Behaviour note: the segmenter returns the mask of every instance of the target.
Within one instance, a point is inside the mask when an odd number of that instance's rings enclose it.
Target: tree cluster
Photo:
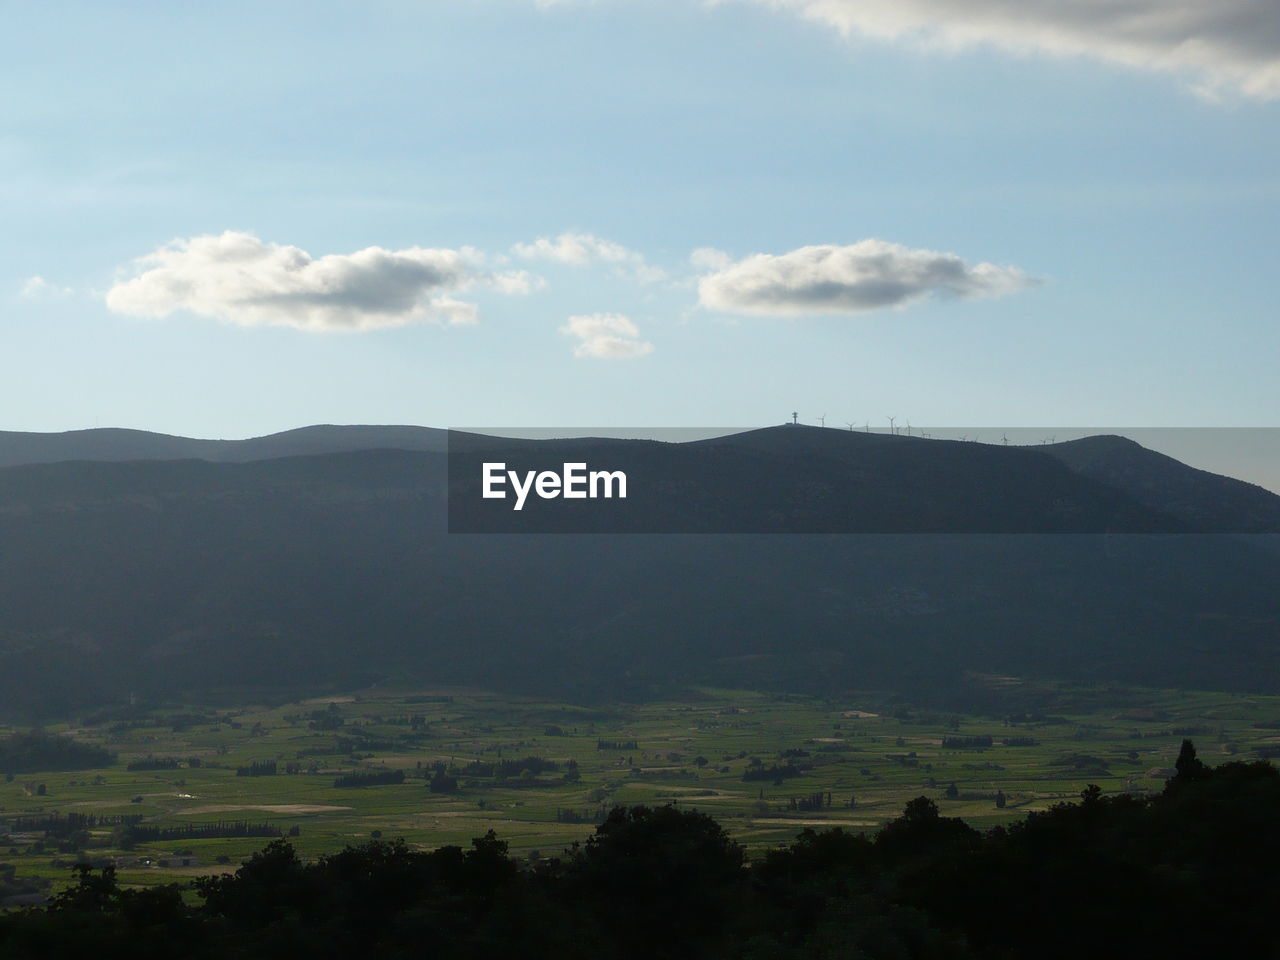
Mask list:
[[[37,772],[82,770],[108,766],[115,761],[114,755],[99,746],[36,730],[29,732],[17,732],[0,739],[0,772],[11,774]]]
[[[1030,957],[1063,960],[1085,956],[1179,958],[1275,955],[1272,910],[1280,891],[1280,774],[1267,763],[1232,763],[1210,770],[1187,743],[1164,793],[1153,797],[1103,796],[1098,788],[1010,826],[980,833],[921,796],[874,837],[835,830],[809,831],[751,864],[716,821],[701,813],[668,807],[614,808],[587,842],[554,859],[514,859],[492,832],[463,848],[415,851],[402,842],[376,840],[306,863],[286,840],[275,840],[233,874],[195,881],[196,903],[186,904],[178,887],[121,890],[111,869],[80,868],[78,882],[46,907],[0,917],[0,955],[14,959],[82,955],[207,958],[272,957],[495,958],[556,956],[570,960],[835,960],[841,958],[984,960]]]

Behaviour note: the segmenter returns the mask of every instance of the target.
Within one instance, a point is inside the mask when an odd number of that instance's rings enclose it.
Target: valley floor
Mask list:
[[[1097,784],[1105,794],[1160,792],[1183,739],[1193,739],[1201,757],[1210,764],[1280,755],[1280,698],[1202,692],[1072,689],[1045,691],[1042,709],[1005,716],[974,716],[924,709],[881,694],[852,695],[839,701],[747,691],[699,689],[676,702],[584,706],[459,689],[420,691],[376,688],[278,706],[116,706],[45,731],[105,747],[116,760],[92,770],[15,773],[0,784],[0,858],[10,869],[0,877],[0,895],[27,897],[32,884],[47,893],[69,884],[74,862],[113,863],[125,885],[153,885],[234,869],[275,834],[286,833],[302,858],[313,857],[376,837],[403,837],[414,848],[462,845],[492,829],[520,858],[550,857],[587,838],[612,805],[668,804],[709,813],[751,854],[791,841],[805,827],[874,832],[919,795],[934,799],[942,814],[984,829],[1078,797],[1087,784]]]

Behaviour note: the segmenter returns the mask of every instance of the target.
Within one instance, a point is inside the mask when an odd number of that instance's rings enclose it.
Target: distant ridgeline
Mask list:
[[[1280,498],[1254,485],[1198,471],[1120,437],[1102,436],[1059,444],[1021,447],[798,427],[781,427],[686,443],[606,439],[524,440],[450,432],[448,456],[448,524],[453,533],[778,533],[977,534],[1280,533]]]
[[[1273,957],[1276,952],[1273,909],[1279,895],[1280,772],[1263,762],[1206,768],[1188,740],[1162,795],[1106,797],[1093,785],[1079,799],[984,833],[940,814],[933,801],[920,796],[875,836],[807,829],[752,863],[714,819],[692,808],[614,807],[586,842],[555,856],[514,860],[493,830],[464,849],[412,850],[403,840],[370,842],[305,862],[287,840],[274,840],[232,874],[198,878],[191,897],[178,885],[122,890],[112,867],[79,866],[79,881],[42,908],[0,915],[0,955],[17,960],[84,955],[195,958],[431,956],[443,960],[529,956],[590,960],[703,960],[817,957],[1078,960],[1082,957]]]
[[[0,434],[0,513],[0,714],[23,720],[65,715],[82,705],[141,695],[183,702],[215,688],[328,689],[396,679],[576,698],[638,698],[700,684],[829,693],[857,687],[897,688],[923,699],[957,697],[963,676],[984,675],[1280,692],[1280,536],[1280,498],[1256,486],[1205,473],[1115,436],[1025,448],[786,426],[683,444],[612,440],[510,441],[417,428],[321,427],[230,445],[114,430],[61,436]],[[486,461],[534,472],[578,462],[627,472],[627,498],[530,500],[520,512],[499,498],[469,502]]]

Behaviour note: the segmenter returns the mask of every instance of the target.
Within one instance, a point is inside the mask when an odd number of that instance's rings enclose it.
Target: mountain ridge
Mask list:
[[[202,459],[214,462],[246,462],[251,460],[365,449],[394,448],[442,452],[446,446],[444,429],[408,425],[350,425],[316,424],[256,437],[234,440],[193,438],[126,428],[96,428],[52,433],[0,431],[0,468],[40,463],[75,461],[112,461],[178,459]]]
[[[46,463],[0,468],[0,713],[56,717],[79,704],[141,692],[189,696],[227,685],[319,690],[394,677],[579,697],[644,697],[686,683],[826,693],[877,686],[946,701],[966,674],[1280,692],[1279,537],[1173,533],[1037,534],[936,533],[797,534],[448,534],[446,454],[379,448],[222,464],[203,460]],[[764,493],[812,489],[812,477],[830,474],[832,495],[803,501],[843,510],[849,491],[862,489],[879,510],[918,503],[921,489],[939,505],[975,502],[926,488],[950,475],[1051,478],[1075,491],[1096,491],[1101,481],[1080,477],[1049,453],[975,444],[774,432],[691,445],[624,442],[526,441],[519,450],[556,461],[582,449],[622,451],[711,467],[750,463],[771,474],[732,506],[755,511]],[[1138,454],[1124,481],[1141,488],[1143,470],[1173,471],[1174,480],[1217,488],[1217,479]],[[910,483],[881,479],[860,488],[857,468],[897,463]],[[473,453],[500,448],[504,440],[460,437]],[[962,474],[924,470],[933,456]],[[1034,465],[1031,473],[1003,469],[1013,463]],[[1017,494],[1038,505],[1042,490]]]

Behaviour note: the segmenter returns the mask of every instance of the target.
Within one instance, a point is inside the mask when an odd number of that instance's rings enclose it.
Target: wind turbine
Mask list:
[[[825,413],[818,418],[820,422],[820,426],[825,427]]]
[[[1002,433],[1001,440],[1002,445],[1008,445],[1008,439],[1006,434]]]
[[[911,436],[911,427],[910,422],[908,417],[906,420],[906,431],[908,436]]]
[[[850,422],[846,422],[846,425],[851,433],[854,429],[854,423]]]
[[[896,435],[896,430],[894,424],[896,417],[892,416],[887,417],[890,427],[891,435]]]

